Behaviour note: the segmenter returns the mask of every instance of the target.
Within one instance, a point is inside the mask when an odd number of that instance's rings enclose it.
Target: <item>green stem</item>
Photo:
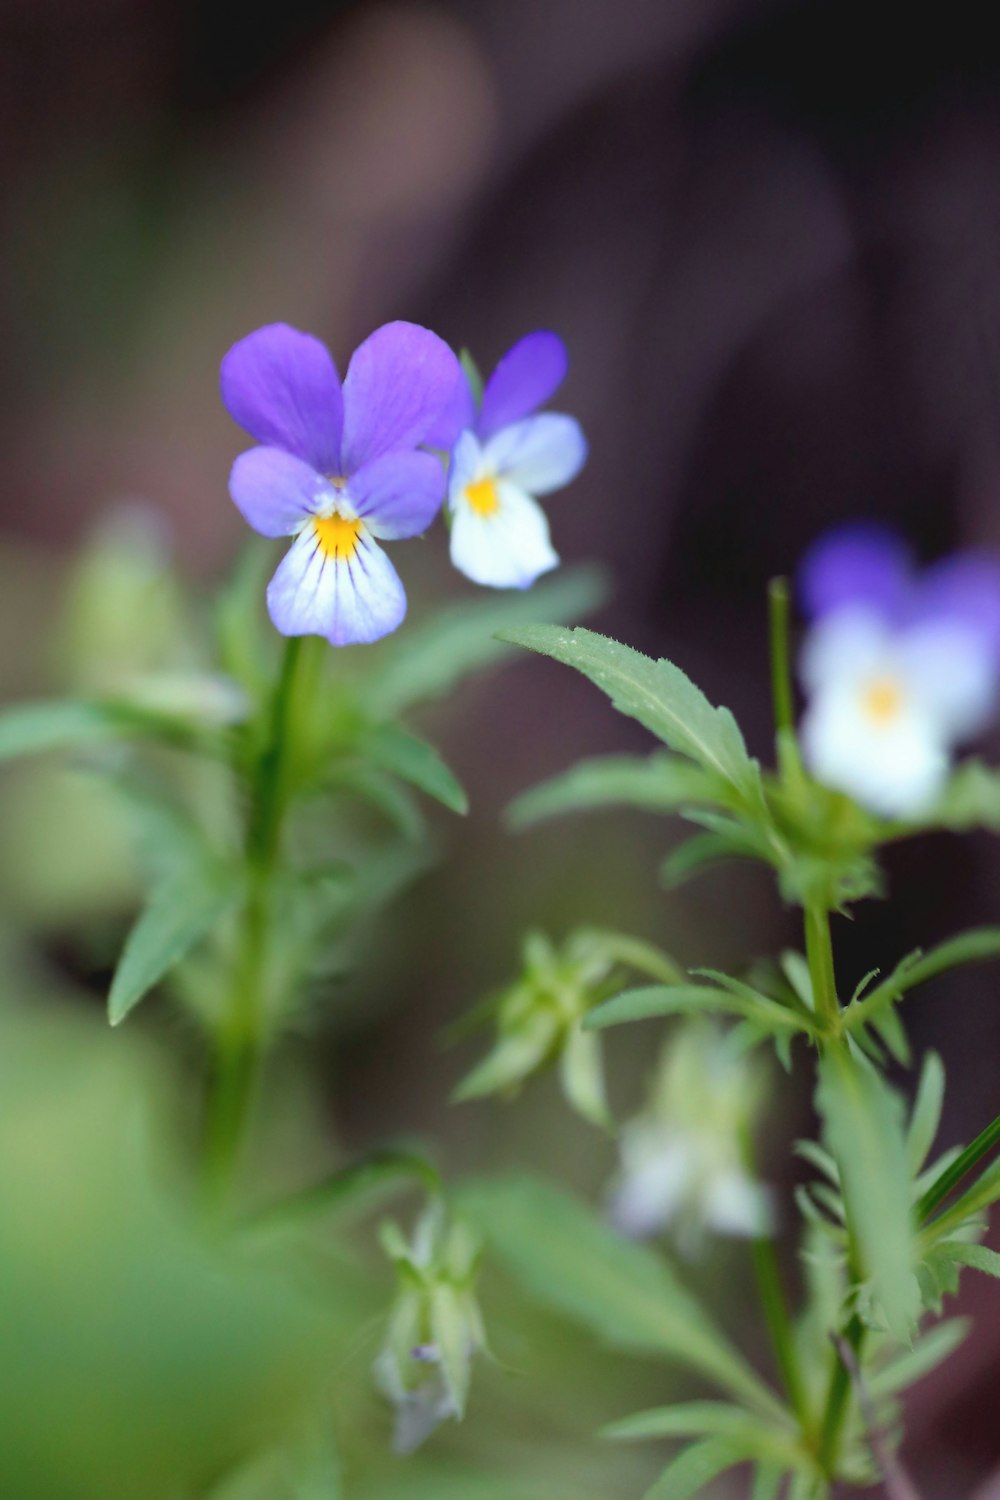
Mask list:
[[[840,1438],[851,1388],[851,1374],[840,1354],[834,1351],[833,1364],[820,1434],[819,1461],[822,1470],[830,1479],[834,1479]],[[860,1319],[855,1315],[847,1326],[845,1338],[856,1359],[860,1353],[865,1334],[865,1328]]]
[[[768,594],[769,610],[771,682],[778,765],[788,781],[801,781],[804,774],[794,727],[794,700],[792,684],[790,645],[790,599],[787,581],[782,577],[771,581]]]
[[[289,638],[274,693],[267,737],[257,762],[247,826],[246,845],[248,891],[229,1001],[215,1039],[216,1047],[206,1111],[204,1173],[206,1198],[213,1206],[221,1203],[230,1189],[238,1167],[259,1074],[266,1030],[267,986],[273,889],[286,796],[287,740],[296,673],[302,657],[302,638]]]
[[[838,1030],[840,1018],[840,1008],[837,993],[828,907],[823,903],[811,902],[806,905],[804,914],[806,951],[812,985],[817,1016],[831,1034]]]
[[[917,1221],[922,1224],[961,1180],[995,1146],[1000,1142],[1000,1116],[988,1125],[924,1194],[917,1206]]]

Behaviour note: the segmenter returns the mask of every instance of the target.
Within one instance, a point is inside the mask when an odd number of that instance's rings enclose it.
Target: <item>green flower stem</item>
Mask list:
[[[1000,1142],[1000,1116],[998,1116],[975,1139],[925,1193],[917,1206],[917,1223],[923,1223],[969,1171],[973,1169],[982,1158]]]
[[[292,713],[296,676],[303,658],[301,637],[288,639],[274,694],[269,729],[254,775],[246,839],[248,889],[230,999],[216,1036],[216,1049],[207,1105],[204,1162],[206,1199],[217,1206],[232,1186],[251,1111],[265,1042],[267,999],[267,984],[274,875],[278,861],[286,796],[289,726]]]
[[[840,1024],[840,1007],[837,994],[830,926],[829,908],[823,902],[808,902],[805,908],[805,943],[817,1017],[824,1029],[832,1036],[838,1032]]]

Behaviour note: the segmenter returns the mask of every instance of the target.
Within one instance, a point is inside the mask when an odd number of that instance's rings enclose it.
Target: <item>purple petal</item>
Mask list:
[[[463,430],[475,429],[477,418],[476,404],[465,370],[458,364],[457,375],[452,391],[440,416],[422,441],[429,447],[451,452]]]
[[[325,636],[334,646],[372,642],[396,629],[406,614],[406,598],[401,581],[385,553],[363,528],[349,556],[332,556],[325,551],[312,525],[304,527],[274,574],[267,592],[268,608],[274,625],[282,634],[292,636],[312,634]]]
[[[413,323],[394,322],[377,329],[353,354],[344,383],[344,426],[342,452],[344,472],[350,475],[381,454],[414,448],[434,432],[454,399],[457,375],[461,373],[455,354],[437,335]]]
[[[904,609],[911,584],[911,558],[905,543],[892,529],[877,522],[858,522],[837,528],[827,533],[808,549],[799,566],[797,584],[801,607],[808,618],[817,618],[846,605],[864,605],[887,617],[894,617]]]
[[[349,492],[351,502],[374,536],[391,540],[415,536],[426,530],[436,516],[444,498],[445,476],[441,463],[432,455],[420,452],[389,453],[366,464],[351,477]]]
[[[221,363],[222,400],[233,419],[262,444],[278,448],[306,461],[323,474],[339,474],[343,404],[339,378],[330,353],[319,340],[282,323],[262,327],[233,345]]]
[[[486,384],[477,429],[480,436],[484,440],[503,427],[529,415],[551,398],[565,377],[568,366],[568,355],[562,340],[553,332],[539,331],[525,336],[504,355]]]
[[[965,627],[996,660],[1000,661],[1000,561],[986,553],[967,552],[957,554],[932,566],[921,577],[913,603],[913,617],[917,620],[946,620]]]
[[[327,492],[325,481],[308,464],[286,452],[272,447],[258,447],[241,454],[232,467],[229,484],[232,499],[251,527],[263,536],[274,537],[292,534],[315,508],[317,500]]]

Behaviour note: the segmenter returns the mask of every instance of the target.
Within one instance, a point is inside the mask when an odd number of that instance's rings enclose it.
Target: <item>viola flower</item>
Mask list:
[[[444,472],[437,458],[418,449],[453,396],[459,367],[452,350],[431,331],[407,322],[394,322],[377,329],[353,354],[342,385],[329,350],[318,339],[282,323],[262,327],[236,343],[222,360],[221,394],[229,414],[260,444],[237,457],[230,478],[230,495],[248,523],[263,536],[295,538],[266,591],[270,616],[278,631],[287,636],[318,634],[337,645],[374,641],[396,629],[406,614],[406,597],[400,578],[379,543],[417,536],[431,524],[444,498]]]
[[[543,573],[557,566],[559,560],[551,544],[548,521],[536,499],[568,484],[582,470],[588,448],[578,421],[566,415],[537,411],[553,395],[565,376],[568,361],[564,343],[553,333],[540,331],[525,336],[503,357],[485,385],[479,407],[465,375],[457,388],[452,431],[459,431],[452,457],[448,494],[451,525],[450,551],[453,564],[474,583],[499,588],[527,588]]]
[[[995,710],[1000,686],[1000,564],[978,553],[957,554],[917,574],[903,540],[885,527],[853,524],[822,538],[805,557],[799,577],[800,598],[812,625],[803,646],[799,672],[810,701],[801,726],[802,747],[808,767],[820,782],[847,794],[875,814],[889,818],[913,818],[932,808],[947,780],[954,748],[986,727]]]
[[[385,1342],[374,1363],[374,1382],[394,1407],[393,1448],[402,1455],[415,1451],[441,1422],[463,1417],[474,1358],[485,1346],[485,1333],[475,1293],[481,1250],[479,1239],[462,1221],[448,1222],[440,1202],[435,1201],[423,1212],[409,1241],[394,1223],[382,1226],[382,1246],[397,1268],[398,1290],[389,1320]]]
[[[756,1237],[770,1233],[773,1218],[770,1192],[751,1177],[744,1166],[742,1140],[760,1102],[759,1074],[743,1060],[734,1060],[719,1032],[698,1022],[682,1029],[665,1048],[647,1109],[624,1125],[620,1139],[620,1168],[610,1195],[610,1220],[629,1238],[647,1238],[671,1229],[685,1254],[696,1255],[706,1231],[722,1235]]]

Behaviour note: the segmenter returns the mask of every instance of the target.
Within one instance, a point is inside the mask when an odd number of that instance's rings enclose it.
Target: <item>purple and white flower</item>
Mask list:
[[[801,727],[802,750],[810,770],[822,783],[846,793],[875,814],[891,818],[918,817],[931,809],[944,787],[955,747],[984,729],[996,710],[1000,685],[1000,563],[978,553],[957,554],[917,574],[907,547],[893,531],[870,523],[839,528],[822,539],[806,554],[799,575],[800,600],[811,624],[801,655],[800,674],[809,702]]]
[[[413,537],[428,529],[444,497],[444,472],[438,458],[418,450],[452,400],[460,368],[453,353],[437,335],[412,323],[394,322],[377,329],[353,354],[342,385],[329,350],[318,339],[282,323],[262,327],[236,343],[222,360],[221,394],[229,414],[260,444],[237,457],[230,478],[230,495],[248,523],[265,537],[293,536],[294,541],[267,588],[267,602],[273,624],[285,636],[319,634],[335,645],[374,641],[396,629],[406,614],[406,597],[400,578],[379,543]]]
[[[580,471],[587,457],[587,445],[578,421],[566,415],[537,411],[552,396],[565,376],[568,361],[564,344],[554,333],[541,331],[524,336],[501,360],[485,385],[479,409],[465,376],[457,389],[452,431],[460,431],[453,450],[448,492],[451,527],[450,550],[453,564],[474,583],[499,588],[526,588],[560,561],[550,541],[548,521],[536,499],[568,484]]]

